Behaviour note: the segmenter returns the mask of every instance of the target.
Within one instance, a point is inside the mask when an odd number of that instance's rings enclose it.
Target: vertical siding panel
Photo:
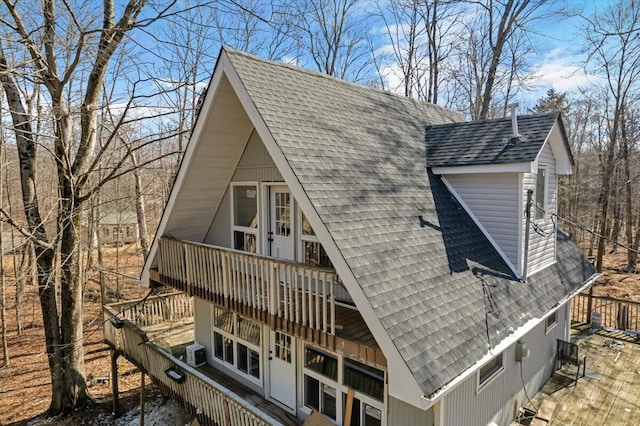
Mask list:
[[[445,178],[455,190],[514,266],[518,264],[518,245],[516,236],[518,232],[518,220],[520,213],[518,209],[519,187],[517,173],[506,173],[496,174],[483,174],[449,175]]]
[[[249,140],[232,178],[233,182],[252,181],[282,181],[284,180],[274,163],[258,134],[254,129]]]
[[[544,235],[540,235],[530,228],[529,255],[528,272],[532,273],[547,266],[555,261],[555,238],[556,236],[554,222],[549,216],[546,221],[537,223]],[[555,165],[555,160],[551,149],[548,143],[543,148],[538,159],[538,165],[547,167],[547,211],[549,214],[557,212],[557,177]],[[537,173],[525,173],[523,180],[523,205],[526,205],[526,194],[528,189],[536,190],[536,185]],[[522,231],[523,235],[522,240],[524,245],[524,239],[525,227]],[[535,217],[533,210],[532,217]]]
[[[392,397],[388,397],[387,406],[387,425],[392,426],[400,425],[405,426],[434,426],[434,417],[433,408],[428,409],[427,411],[421,410],[411,405]]]
[[[515,361],[515,343],[505,350],[504,361],[504,371],[482,390],[477,393],[477,374],[474,374],[446,395],[445,409],[446,413],[445,421],[447,425],[485,426],[492,421],[500,425],[508,425],[514,418],[517,408],[521,407],[527,401],[523,390],[521,377],[520,364]],[[566,309],[563,304],[558,310],[557,318],[559,322],[546,334],[544,320],[520,340],[526,343],[531,352],[531,356],[523,362],[522,371],[526,383],[529,396],[533,396],[543,385],[552,374],[553,364],[556,347],[556,339],[564,337],[566,322]]]

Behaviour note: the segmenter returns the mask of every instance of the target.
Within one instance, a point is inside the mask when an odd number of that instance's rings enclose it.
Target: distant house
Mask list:
[[[129,210],[107,212],[99,220],[100,243],[108,245],[137,243],[139,236],[139,230],[136,212]]]
[[[527,399],[553,374],[556,339],[569,337],[571,299],[597,278],[593,267],[556,224],[557,175],[571,173],[572,161],[561,117],[556,113],[471,122],[456,112],[225,48],[221,54],[141,277],[151,285],[169,285],[194,295],[195,339],[204,349],[206,368],[219,371],[302,421],[314,410],[337,425],[507,425]],[[157,377],[195,411],[202,412],[205,381],[195,381],[185,364],[167,353]],[[221,405],[237,414],[254,403],[234,395]]]

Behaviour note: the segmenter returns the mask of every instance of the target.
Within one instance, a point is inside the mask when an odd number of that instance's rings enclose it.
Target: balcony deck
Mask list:
[[[603,329],[596,334],[589,334],[589,324],[574,324],[572,330],[572,341],[579,345],[580,357],[586,356],[587,376],[579,378],[578,383],[574,387],[575,369],[569,371],[567,365],[555,373],[532,399],[532,403],[525,406],[533,410],[541,405],[544,399],[555,403],[555,408],[551,414],[549,425],[576,425],[580,424],[599,425],[640,425],[640,340],[635,336],[618,331]]]
[[[105,340],[110,346],[151,376],[165,394],[169,394],[185,404],[199,419],[202,425],[254,425],[258,426],[277,425],[289,426],[300,425],[301,421],[237,381],[208,365],[197,368],[193,368],[184,362],[186,346],[193,342],[193,315],[190,297],[182,293],[174,293],[166,295],[150,297],[141,304],[141,300],[118,303],[105,306]],[[170,367],[179,370],[185,377],[183,382],[179,383],[169,379],[165,371]],[[122,320],[117,327],[108,320],[117,315]]]
[[[167,285],[215,304],[223,308],[233,310],[246,317],[332,350],[340,349],[345,355],[386,367],[386,360],[358,311],[336,304],[336,293],[346,293],[333,270],[244,252],[166,237],[160,240],[158,268],[150,270],[150,281],[163,285]]]
[[[105,306],[105,339],[110,346],[152,376],[164,391],[191,406],[193,412],[202,409],[206,416],[203,420],[205,424],[221,423],[210,415],[221,411],[220,407],[243,419],[243,425],[281,424],[286,426],[301,424],[298,419],[252,390],[210,365],[194,368],[185,363],[186,347],[194,341],[194,321],[191,298],[184,293],[173,293],[149,298],[145,300],[126,301]],[[359,357],[364,358],[379,350],[360,313],[352,308],[336,305],[336,337],[350,344],[340,348],[349,351],[355,349]],[[186,375],[189,386],[177,384],[168,379],[164,370],[170,366],[176,366]],[[215,401],[217,397],[218,402],[205,411],[202,406],[203,401]],[[118,329],[110,320],[114,315],[123,320]]]

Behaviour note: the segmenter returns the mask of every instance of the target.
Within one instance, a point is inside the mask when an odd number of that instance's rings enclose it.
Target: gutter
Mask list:
[[[461,383],[477,372],[483,365],[497,354],[503,351],[516,342],[548,317],[548,313],[539,318],[533,318],[528,321],[509,336],[500,342],[497,346],[490,350],[478,361],[452,380],[430,395],[422,395],[421,398],[431,406],[440,400]],[[593,284],[602,274],[597,272],[589,278],[582,286],[570,293],[559,301],[554,307],[563,305],[570,300]]]

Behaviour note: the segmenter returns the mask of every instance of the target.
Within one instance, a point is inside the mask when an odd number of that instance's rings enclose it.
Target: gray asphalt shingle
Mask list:
[[[228,57],[268,128],[382,323],[425,395],[435,392],[484,356],[487,350],[531,318],[539,318],[594,274],[592,266],[563,234],[559,233],[556,264],[530,277],[527,283],[519,282],[494,248],[437,176],[427,169],[430,149],[447,165],[445,152],[425,143],[425,130],[453,127],[464,118],[459,113],[282,64],[266,61],[226,48]],[[542,128],[555,119],[553,115],[544,115],[534,119]],[[520,153],[518,158],[529,158],[530,153]],[[523,129],[528,129],[527,119],[522,122]]]
[[[459,123],[454,123],[430,126],[426,131],[427,151],[427,165],[431,167],[444,167],[478,165],[503,164],[518,162],[531,162],[535,160],[559,115],[556,111],[544,114],[522,115],[517,117],[519,137],[513,138],[512,121],[511,117]]]

